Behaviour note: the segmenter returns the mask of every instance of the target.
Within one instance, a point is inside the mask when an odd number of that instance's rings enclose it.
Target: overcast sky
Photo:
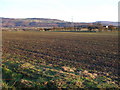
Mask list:
[[[0,17],[18,18],[47,18],[58,19],[68,21],[72,21],[72,16],[74,22],[86,22],[103,21],[118,21],[118,1],[120,0],[0,0]]]

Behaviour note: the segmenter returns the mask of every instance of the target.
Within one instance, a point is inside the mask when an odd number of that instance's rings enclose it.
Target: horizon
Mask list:
[[[66,21],[71,22],[71,21],[76,22],[87,22],[104,21],[110,21],[117,22],[118,20],[118,4],[119,0],[83,0],[85,1],[79,0],[47,0],[49,1],[35,0],[1,0],[0,6],[1,10],[0,15],[1,15],[0,17],[11,18],[40,18],[57,19]]]
[[[120,22],[118,21],[104,21],[100,20],[100,21],[88,22],[73,22],[75,23],[88,23],[101,22]],[[34,19],[49,19],[58,20],[66,22],[71,22],[73,21],[67,21],[59,19],[53,18],[37,18],[37,17]],[[2,18],[15,19],[32,19],[34,17],[28,18],[14,18],[4,17],[0,17],[1,18]]]

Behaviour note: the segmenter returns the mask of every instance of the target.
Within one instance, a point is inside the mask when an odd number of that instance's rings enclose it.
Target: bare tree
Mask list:
[[[98,29],[100,33],[103,29],[103,25],[99,22],[93,24],[98,28]]]
[[[116,29],[115,28],[113,25],[109,25],[108,28],[108,29],[112,31]]]

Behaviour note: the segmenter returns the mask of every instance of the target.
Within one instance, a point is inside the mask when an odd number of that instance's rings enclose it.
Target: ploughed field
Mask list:
[[[43,88],[41,87],[50,88],[83,88],[87,87],[100,88],[113,88],[118,87],[118,58],[119,60],[118,53],[118,38],[117,33],[105,33],[101,32],[101,33],[96,32],[98,33],[68,32],[4,32],[2,33],[3,39],[2,37],[3,49],[2,47],[3,53],[2,57],[3,83],[3,87],[15,87],[13,88],[22,87],[32,87]]]

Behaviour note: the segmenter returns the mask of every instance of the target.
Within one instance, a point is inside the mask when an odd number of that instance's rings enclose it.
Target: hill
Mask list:
[[[68,22],[63,20],[54,19],[44,18],[2,18],[2,27],[71,27],[73,25],[72,22]],[[90,25],[92,23],[74,23],[74,26],[86,25]]]
[[[118,22],[106,21],[95,21],[98,22],[106,26],[107,25],[109,25],[118,26]]]
[[[42,18],[1,18],[2,20],[2,27],[73,27],[73,23],[72,22],[68,22],[63,20],[56,19]],[[96,23],[98,22],[104,25],[111,25],[118,26],[118,22],[103,21],[95,21],[97,22],[93,22]],[[85,23],[81,22],[74,22],[74,26],[81,26],[92,25],[92,23],[88,23],[84,22]]]

